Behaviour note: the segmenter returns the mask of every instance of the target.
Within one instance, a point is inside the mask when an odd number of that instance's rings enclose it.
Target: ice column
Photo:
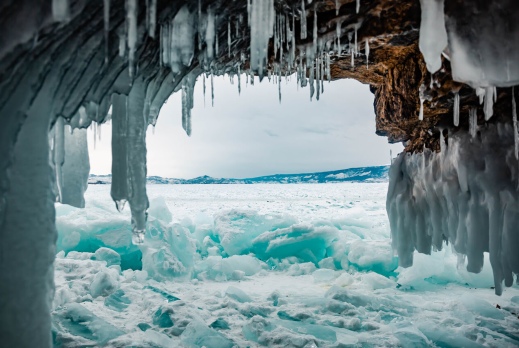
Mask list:
[[[144,115],[144,104],[146,87],[141,77],[139,80],[135,81],[127,99],[127,117],[128,123],[127,134],[128,194],[128,201],[130,206],[132,217],[132,226],[133,236],[132,240],[134,244],[139,244],[143,243],[146,229],[147,211],[149,204],[146,191],[146,176],[147,172],[146,163],[146,143],[147,115]]]
[[[434,73],[441,68],[441,54],[447,45],[447,33],[445,28],[444,5],[444,0],[420,0],[421,10],[421,21],[420,30],[419,47],[427,66],[429,72]]]
[[[301,16],[300,20],[301,30],[300,29],[301,34],[300,35],[302,40],[306,39],[307,37],[307,23],[306,16],[305,1],[307,0],[301,0]]]
[[[128,123],[127,100],[127,96],[120,94],[112,94],[112,171],[111,196],[115,203],[118,210],[122,211],[128,199],[129,194],[128,183],[128,175],[127,171],[128,165]]]
[[[88,178],[90,169],[87,139],[87,129],[75,129],[69,132],[70,126],[66,125],[64,133],[64,142],[65,150],[64,163],[62,167],[61,203],[84,209],[85,204],[84,195],[88,185]]]
[[[57,192],[57,196],[56,200],[59,202],[62,202],[62,188],[63,184],[62,167],[64,163],[65,156],[64,131],[64,120],[62,117],[58,117],[54,125],[53,157],[53,161],[55,172]]]

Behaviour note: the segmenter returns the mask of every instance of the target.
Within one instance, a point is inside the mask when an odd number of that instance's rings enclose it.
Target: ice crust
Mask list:
[[[503,283],[507,286],[512,286],[514,274],[519,273],[519,256],[514,247],[519,241],[516,227],[519,221],[518,204],[519,164],[515,156],[513,127],[507,124],[486,125],[486,129],[472,135],[464,131],[449,132],[448,144],[442,144],[442,151],[436,154],[426,149],[422,154],[400,154],[390,168],[390,183],[387,200],[387,207],[392,233],[392,242],[399,255],[399,264],[405,267],[412,265],[414,250],[429,254],[433,250],[443,250],[445,242],[450,242],[458,253],[467,256],[467,271],[478,273],[483,269],[484,252],[489,252],[494,278],[496,295],[503,293]]]
[[[143,254],[142,269],[120,269],[115,250],[103,247],[91,252],[61,251],[56,258],[56,291],[53,304],[53,333],[55,346],[67,347],[81,345],[105,346],[202,347],[264,346],[311,347],[375,346],[385,341],[392,346],[514,346],[519,342],[513,313],[519,310],[519,290],[516,286],[506,290],[499,299],[492,293],[493,277],[488,261],[478,276],[458,267],[458,256],[449,247],[428,255],[415,253],[413,268],[397,268],[397,260],[392,253],[387,219],[384,210],[384,200],[387,184],[328,184],[325,188],[302,184],[274,188],[270,185],[234,185],[225,189],[220,185],[172,185],[168,193],[162,185],[150,185],[150,224],[143,243],[139,247]],[[127,237],[130,227],[126,219],[129,212],[114,216],[107,185],[97,185],[88,189],[86,208],[81,210],[64,205],[57,205],[60,238],[81,226],[92,234],[80,236],[93,240],[102,237],[102,225],[115,226],[125,224],[126,230],[113,234]],[[264,242],[283,241],[281,245],[308,249],[307,241],[312,240],[312,247],[329,242],[325,257],[317,263],[305,261],[305,257],[267,255],[267,260],[253,253],[254,242],[246,249],[232,249],[239,253],[228,257],[218,235],[248,234]],[[145,259],[158,250],[165,250],[185,269],[184,273],[165,272]],[[248,210],[240,211],[244,197],[250,202]],[[317,239],[299,238],[308,234]],[[170,214],[170,207],[178,207]]]

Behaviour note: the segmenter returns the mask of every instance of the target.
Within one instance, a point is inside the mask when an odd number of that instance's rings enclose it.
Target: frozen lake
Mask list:
[[[144,245],[138,247],[131,245],[130,218],[128,207],[120,214],[111,200],[109,185],[91,185],[86,192],[87,208],[79,209],[57,205],[58,253],[55,270],[56,288],[53,316],[56,347],[94,346],[121,347],[308,347],[431,347],[514,347],[519,345],[519,287],[506,288],[502,297],[494,296],[492,275],[488,259],[482,272],[476,275],[465,272],[462,258],[458,258],[448,246],[430,256],[415,254],[414,266],[407,269],[397,268],[397,260],[392,251],[385,205],[387,184],[344,184],[253,185],[147,185],[150,200],[149,227]]]

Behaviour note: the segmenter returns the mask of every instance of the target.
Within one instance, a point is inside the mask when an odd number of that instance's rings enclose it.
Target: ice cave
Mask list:
[[[0,347],[9,347],[379,347],[519,347],[519,251],[519,135],[517,115],[519,72],[519,3],[515,0],[176,0],[6,0],[0,4],[0,304]],[[182,128],[190,135],[194,85],[201,82],[208,96],[214,96],[213,78],[228,75],[239,89],[254,77],[279,84],[290,76],[317,103],[327,82],[348,78],[368,84],[373,95],[377,134],[405,147],[389,167],[389,185],[371,186],[372,191],[325,217],[298,205],[297,216],[317,215],[311,222],[276,212],[238,210],[230,204],[226,212],[178,222],[171,218],[194,207],[169,204],[184,197],[199,197],[200,192],[180,187],[176,197],[161,197],[157,188],[146,186],[146,129],[156,123],[162,106],[173,93],[181,93]],[[87,188],[89,161],[86,127],[96,129],[110,120],[112,127],[111,203],[98,199],[98,187]],[[318,185],[301,188],[307,199],[337,200],[334,194],[322,198]],[[122,213],[105,213],[115,205]],[[276,198],[275,189],[262,192]],[[294,198],[302,193],[292,186]],[[94,204],[84,209],[86,199]]]

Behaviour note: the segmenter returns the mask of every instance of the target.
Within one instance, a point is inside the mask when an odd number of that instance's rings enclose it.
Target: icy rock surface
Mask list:
[[[402,154],[394,161],[390,171],[390,183],[387,200],[387,209],[391,226],[393,247],[398,251],[399,264],[405,267],[412,265],[414,249],[429,254],[432,249],[442,250],[445,241],[450,242],[458,253],[467,256],[467,271],[478,273],[483,269],[484,253],[488,251],[493,271],[496,295],[503,293],[503,284],[510,287],[514,281],[514,274],[519,273],[519,255],[514,248],[519,242],[516,226],[519,218],[517,201],[519,178],[519,164],[515,156],[513,128],[507,124],[487,125],[485,130],[472,136],[463,131],[449,133],[448,144],[442,144],[442,152],[436,153],[427,150],[420,154]]]

